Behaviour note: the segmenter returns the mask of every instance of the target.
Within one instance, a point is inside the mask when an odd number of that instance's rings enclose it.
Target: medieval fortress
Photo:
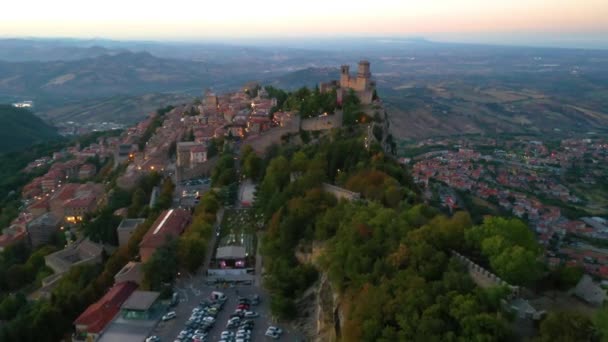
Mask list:
[[[329,82],[321,83],[319,88],[321,92],[330,91],[334,89],[337,91],[338,103],[341,103],[344,96],[352,89],[360,100],[363,105],[368,105],[372,103],[376,86],[375,82],[371,80],[370,62],[366,60],[363,60],[358,63],[358,71],[355,77],[351,76],[350,71],[350,65],[341,65],[341,73],[339,82],[335,80]]]

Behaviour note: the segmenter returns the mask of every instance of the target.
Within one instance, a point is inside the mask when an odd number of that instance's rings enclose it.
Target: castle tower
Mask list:
[[[358,65],[357,84],[357,90],[360,91],[365,91],[369,89],[370,87],[371,72],[370,71],[370,65],[369,61],[365,60],[361,60]]]
[[[342,65],[341,68],[341,74],[340,83],[340,87],[347,88],[349,87],[350,77],[350,69],[349,65]]]
[[[363,60],[359,62],[358,67],[358,77],[367,78],[371,78],[370,66],[370,62],[366,60]]]

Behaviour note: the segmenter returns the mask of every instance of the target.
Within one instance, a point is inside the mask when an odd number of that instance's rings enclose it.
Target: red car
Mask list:
[[[247,304],[239,304],[237,308],[238,309],[245,310],[249,310],[250,306]]]

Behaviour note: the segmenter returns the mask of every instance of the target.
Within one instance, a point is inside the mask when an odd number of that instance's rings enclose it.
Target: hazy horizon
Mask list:
[[[162,6],[141,1],[125,1],[109,0],[99,4],[69,0],[41,3],[28,0],[6,4],[0,14],[0,37],[32,37],[41,38],[64,37],[86,39],[97,37],[114,40],[197,41],[247,41],[315,39],[331,37],[422,37],[435,41],[511,45],[594,48],[608,48],[608,2],[604,0],[587,0],[575,2],[570,0],[519,0],[515,1],[499,0],[490,2],[481,0],[443,0],[421,3],[386,0],[353,3],[345,0],[327,2],[316,0],[296,4],[275,0],[221,2],[205,4],[189,0],[177,0]]]

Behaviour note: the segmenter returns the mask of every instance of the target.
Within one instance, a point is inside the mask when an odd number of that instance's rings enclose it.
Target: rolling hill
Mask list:
[[[60,138],[55,128],[47,124],[28,110],[14,107],[10,105],[0,105],[0,153],[18,150],[33,144]]]

